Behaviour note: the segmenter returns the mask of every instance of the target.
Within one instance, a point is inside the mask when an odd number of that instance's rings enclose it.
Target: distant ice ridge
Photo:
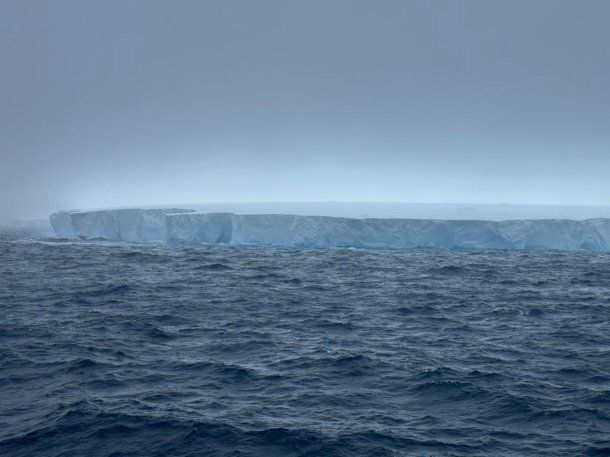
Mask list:
[[[170,208],[166,209],[127,209],[59,212],[51,215],[51,223],[58,237],[72,238],[196,244],[217,243],[236,245],[274,245],[317,248],[330,247],[385,248],[494,249],[549,249],[610,251],[610,219],[571,220],[567,219],[514,220],[502,221],[466,220],[390,219],[373,218],[357,219],[340,217],[273,214],[196,213],[190,210]]]

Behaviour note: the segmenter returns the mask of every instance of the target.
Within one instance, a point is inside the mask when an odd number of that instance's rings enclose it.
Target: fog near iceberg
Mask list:
[[[16,219],[44,218],[60,209],[162,205],[203,205],[223,211],[281,212],[343,216],[475,218],[552,217],[578,218],[608,217],[608,209],[589,205],[610,205],[610,60],[608,56],[610,2],[599,0],[579,2],[559,0],[466,0],[308,1],[260,0],[205,1],[118,0],[96,1],[0,1],[0,225]],[[390,202],[455,203],[459,206],[396,206]],[[476,207],[469,204],[558,205],[550,209],[522,206]],[[329,201],[366,203],[316,204]]]

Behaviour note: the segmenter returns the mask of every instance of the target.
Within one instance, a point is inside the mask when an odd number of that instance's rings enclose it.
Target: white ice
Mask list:
[[[273,245],[303,247],[413,248],[418,247],[449,249],[548,249],[610,251],[610,219],[587,219],[583,220],[551,219],[493,221],[477,220],[388,219],[378,218],[359,219],[340,217],[267,214],[199,213],[177,208],[159,209],[134,209],[59,212],[51,215],[51,223],[57,236],[71,238],[198,244],[205,243],[219,243],[235,245]]]

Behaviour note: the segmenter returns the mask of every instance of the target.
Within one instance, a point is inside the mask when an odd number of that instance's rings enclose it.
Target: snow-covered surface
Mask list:
[[[370,218],[361,219],[341,217],[267,214],[199,213],[177,208],[153,209],[141,208],[88,211],[68,211],[51,214],[50,220],[57,236],[70,238],[199,244],[204,243],[219,243],[235,245],[274,245],[304,247],[414,248],[419,247],[449,249],[549,249],[610,251],[610,219],[590,219],[580,220],[558,219],[514,220],[501,221]]]

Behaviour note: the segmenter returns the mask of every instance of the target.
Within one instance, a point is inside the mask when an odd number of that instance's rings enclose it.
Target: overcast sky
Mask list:
[[[604,0],[299,0],[217,0],[85,0],[1,0],[0,11],[0,219],[37,216],[62,208],[220,201],[382,201],[610,204],[610,1]]]

